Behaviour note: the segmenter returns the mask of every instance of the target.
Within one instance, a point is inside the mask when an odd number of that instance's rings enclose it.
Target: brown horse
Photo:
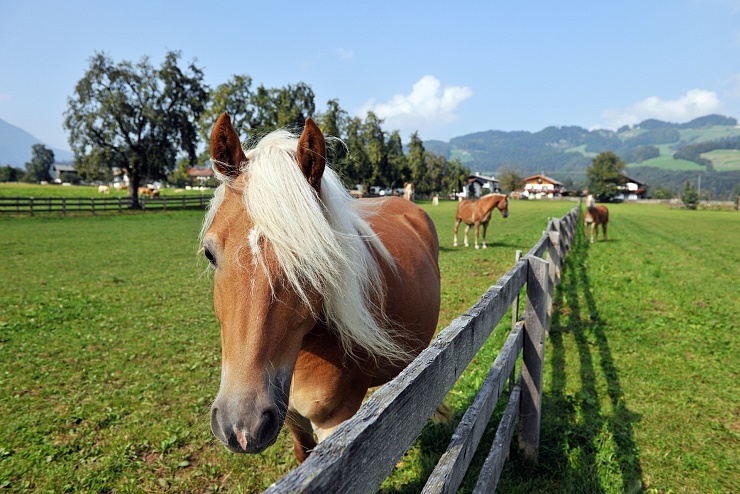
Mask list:
[[[606,206],[596,206],[593,195],[589,195],[587,198],[587,206],[584,215],[584,226],[586,238],[589,238],[589,229],[590,231],[590,242],[594,243],[596,237],[598,237],[598,226],[602,225],[603,238],[606,242],[607,238],[607,227],[609,219],[609,212]]]
[[[211,431],[233,452],[259,453],[274,442],[284,422],[292,433],[296,457],[302,462],[316,445],[358,410],[368,389],[393,379],[427,345],[436,329],[440,305],[439,247],[435,227],[426,213],[413,203],[394,197],[358,200],[351,197],[335,173],[326,164],[325,138],[316,124],[308,118],[300,138],[282,130],[266,135],[254,148],[245,153],[228,115],[222,114],[211,133],[211,155],[217,177],[222,181],[213,198],[201,232],[202,247],[214,270],[214,309],[221,326],[222,368],[220,389],[211,409]]]
[[[478,239],[479,237],[479,227],[483,225],[482,244],[482,248],[487,248],[486,241],[486,233],[492,210],[498,207],[504,219],[508,217],[508,196],[501,194],[492,193],[484,196],[477,200],[472,200],[462,199],[458,204],[454,229],[454,247],[458,246],[458,229],[460,222],[465,222],[466,226],[464,232],[464,243],[465,247],[469,247],[468,238],[469,227],[474,225],[475,231],[475,248],[479,249]]]

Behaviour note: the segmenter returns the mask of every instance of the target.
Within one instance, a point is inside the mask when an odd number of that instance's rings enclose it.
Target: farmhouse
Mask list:
[[[201,182],[205,182],[214,177],[214,173],[212,168],[192,167],[188,169],[188,174],[191,179]]]
[[[529,198],[542,199],[540,198],[546,197],[551,198],[560,194],[564,188],[564,184],[556,180],[541,173],[528,177],[524,178],[525,184],[523,195]]]
[[[500,190],[499,185],[499,181],[493,177],[485,176],[477,172],[475,174],[468,176],[463,187],[462,193],[464,198],[471,199],[478,198],[492,192],[497,192]]]
[[[623,184],[619,186],[620,192],[616,197],[617,200],[632,200],[645,199],[647,196],[647,189],[646,184],[635,179],[629,177],[625,175],[623,178]]]
[[[54,163],[51,168],[52,180],[56,183],[61,183],[64,181],[70,182],[69,178],[78,178],[78,173],[74,166],[68,164]],[[67,180],[63,180],[62,177],[63,174],[67,174]]]

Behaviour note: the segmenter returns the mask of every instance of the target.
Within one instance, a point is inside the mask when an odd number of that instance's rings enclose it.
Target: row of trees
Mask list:
[[[327,136],[338,138],[330,141],[330,160],[350,188],[357,184],[396,188],[411,180],[419,193],[444,192],[459,188],[470,171],[457,160],[449,161],[426,151],[417,133],[412,134],[406,153],[399,131],[387,132],[382,127],[383,121],[370,111],[364,119],[349,116],[335,100],[328,101],[326,112],[316,114],[313,89],[304,83],[278,88],[252,87],[252,79],[246,75],[235,75],[226,83],[210,89],[203,81],[203,71],[193,63],[182,68],[179,52],[168,52],[160,68],[153,67],[146,56],[136,64],[126,61],[116,63],[103,53],[97,53],[90,59],[90,66],[68,101],[64,125],[69,133],[69,142],[75,156],[75,167],[83,178],[93,180],[108,176],[113,167],[127,170],[134,207],[138,207],[137,188],[146,180],[187,177],[187,169],[207,160],[209,135],[216,118],[227,111],[241,137],[252,141],[279,127],[300,131],[307,117],[314,118]]]
[[[26,168],[25,170],[13,167],[10,165],[0,166],[0,182],[17,182],[21,181],[28,182],[38,182],[51,180],[50,170],[54,162],[54,155],[53,151],[42,144],[34,144],[32,147],[32,156],[31,160],[25,164]]]

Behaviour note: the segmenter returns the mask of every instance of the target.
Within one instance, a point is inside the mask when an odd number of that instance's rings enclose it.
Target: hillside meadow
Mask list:
[[[0,416],[0,488],[15,492],[260,492],[297,465],[286,432],[261,456],[230,454],[209,432],[209,407],[218,390],[220,370],[219,328],[212,309],[211,281],[196,243],[202,211],[178,211],[99,216],[0,218],[0,247],[4,254],[0,274]],[[738,288],[740,276],[740,216],[733,212],[669,210],[663,206],[611,205],[610,241],[587,244],[580,235],[555,295],[556,310],[546,352],[540,462],[535,466],[524,464],[515,452],[503,473],[500,492],[730,492],[740,487],[738,420]],[[422,202],[436,223],[441,245],[442,299],[440,329],[463,312],[513,264],[516,249],[529,251],[552,216],[561,216],[577,203],[553,201],[512,201],[508,220],[494,212],[486,251],[451,247],[455,203],[443,201],[438,208]],[[510,324],[505,320],[447,398],[455,413],[452,425],[428,425],[380,491],[418,493],[491,364]],[[473,462],[479,467],[491,437]],[[462,491],[469,493],[476,479],[467,479]]]

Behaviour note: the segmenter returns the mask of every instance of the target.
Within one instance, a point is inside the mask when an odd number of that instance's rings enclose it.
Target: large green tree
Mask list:
[[[513,191],[524,189],[525,183],[524,178],[517,168],[509,165],[504,167],[499,170],[499,185],[503,192],[507,193],[507,194]]]
[[[332,99],[327,102],[327,109],[324,113],[317,114],[315,119],[324,134],[327,138],[327,158],[330,164],[344,182],[346,186],[351,187],[353,184],[347,181],[349,175],[348,170],[351,164],[348,158],[348,151],[346,146],[342,139],[346,132],[349,117],[347,112],[340,107],[338,100]]]
[[[410,181],[414,183],[416,191],[422,193],[430,192],[428,186],[425,182],[428,169],[426,159],[425,149],[422,141],[417,132],[414,132],[411,136],[408,148],[408,164],[411,174]]]
[[[219,116],[223,113],[228,113],[233,125],[239,136],[245,136],[249,135],[255,109],[252,101],[253,93],[251,89],[252,79],[247,75],[235,75],[228,81],[209,91],[208,102],[200,120],[201,136],[207,145],[210,140],[210,134]]]
[[[54,162],[54,155],[53,151],[42,144],[34,144],[32,147],[32,157],[31,161],[26,163],[26,172],[24,180],[28,182],[32,182],[51,181],[50,170]]]
[[[168,52],[159,68],[154,68],[145,56],[137,64],[127,61],[116,63],[103,53],[97,53],[90,59],[90,67],[76,86],[74,96],[69,98],[64,124],[69,133],[69,143],[75,155],[75,166],[82,176],[95,177],[105,168],[119,167],[128,171],[130,182],[131,207],[139,208],[137,187],[147,179],[159,179],[175,168],[178,154],[186,154],[192,164],[196,164],[197,129],[207,98],[207,87],[203,83],[203,71],[192,63],[183,68],[179,66],[180,52]]]
[[[251,137],[259,137],[271,131],[281,128],[289,128],[295,130],[302,129],[306,118],[313,117],[315,110],[315,99],[313,91],[307,84],[300,82],[295,85],[291,85],[281,88],[267,88],[260,85],[252,96],[252,101],[254,109],[250,123]]]
[[[611,200],[619,194],[619,187],[624,183],[624,172],[626,165],[615,153],[610,151],[599,153],[592,161],[592,165],[586,169],[587,175],[588,189],[591,194],[603,201],[607,201]]]

